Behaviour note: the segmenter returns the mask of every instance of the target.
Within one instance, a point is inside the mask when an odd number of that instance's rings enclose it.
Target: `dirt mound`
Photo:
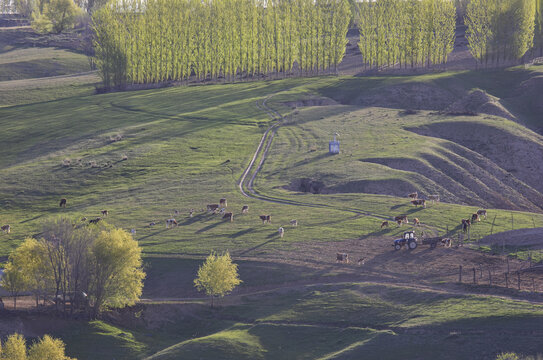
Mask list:
[[[365,94],[357,98],[353,103],[357,105],[407,109],[420,110],[436,110],[440,111],[451,105],[456,95],[451,92],[438,86],[422,83],[409,83],[392,86],[388,86],[375,89],[369,94]]]
[[[451,114],[476,114],[483,113],[502,117],[511,120],[516,121],[516,118],[500,103],[500,99],[490,95],[481,90],[476,90],[471,92],[464,97],[455,102],[446,108],[444,112]]]
[[[293,181],[290,186],[289,189],[300,192],[318,194],[325,193],[326,186],[322,181],[308,178],[303,178]]]
[[[543,228],[533,228],[531,229],[522,229],[509,231],[487,236],[480,240],[480,243],[486,245],[505,246],[513,246],[526,247],[534,249],[543,249]]]
[[[339,103],[332,99],[324,97],[311,97],[313,98],[302,99],[297,101],[287,102],[285,104],[293,108],[300,107],[323,106],[329,106],[338,105]]]
[[[357,180],[335,185],[336,186],[326,188],[326,193],[356,193],[379,194],[390,195],[392,196],[403,197],[407,194],[417,190],[417,186],[414,184],[404,180],[398,179],[384,179],[382,180]]]
[[[461,150],[466,148],[470,150],[469,154],[464,151],[463,158],[468,156],[474,160],[470,162],[480,163],[480,167],[505,183],[511,188],[522,193],[541,209],[541,193],[543,193],[543,184],[540,179],[543,168],[543,138],[531,132],[509,132],[503,128],[486,123],[480,123],[464,121],[455,121],[453,122],[441,122],[414,128],[407,129],[420,135],[441,138],[455,143],[462,146],[460,147],[450,144],[451,150],[458,153],[462,152]],[[512,196],[506,196],[513,202],[517,203],[517,199]],[[480,159],[477,154],[483,156]],[[485,182],[484,178],[480,178]]]

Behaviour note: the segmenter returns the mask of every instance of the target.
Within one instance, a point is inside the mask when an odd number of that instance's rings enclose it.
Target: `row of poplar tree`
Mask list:
[[[361,52],[365,66],[373,67],[392,66],[397,65],[407,67],[445,63],[454,46],[456,25],[456,9],[452,0],[361,0],[358,5],[358,24],[360,35],[359,48]]]
[[[93,24],[96,36],[94,43],[97,65],[101,72],[106,87],[118,86],[124,83],[151,83],[172,80],[186,80],[192,76],[202,80],[223,78],[229,80],[258,77],[273,74],[316,74],[334,71],[343,58],[347,42],[346,35],[351,17],[351,10],[347,0],[323,0],[316,3],[312,0],[157,0],[124,0],[107,4],[93,15]]]
[[[191,78],[216,80],[220,78],[232,81],[271,75],[313,75],[336,71],[344,55],[347,41],[346,34],[353,15],[360,31],[359,47],[365,67],[378,68],[385,66],[414,67],[445,63],[454,47],[457,18],[456,0],[361,0],[354,3],[347,0],[119,0],[110,2],[93,15],[95,59],[106,88],[120,86],[129,83],[153,83],[171,80],[187,80]],[[488,64],[516,61],[530,50],[543,56],[543,0],[471,0],[461,2],[470,50],[477,62]]]
[[[471,52],[478,62],[486,64],[491,63],[496,64],[518,60],[524,56],[531,48],[534,53],[543,56],[543,0],[470,0],[466,9],[465,23],[467,27],[466,33]]]

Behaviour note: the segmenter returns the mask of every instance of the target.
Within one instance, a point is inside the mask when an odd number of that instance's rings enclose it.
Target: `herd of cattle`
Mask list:
[[[228,206],[226,198],[221,198],[218,204],[209,204],[201,212],[206,211],[211,214],[221,214],[223,219],[234,222],[234,213],[226,211]],[[475,222],[480,221],[482,216],[486,220],[488,212],[484,209],[480,209],[469,217],[461,220],[461,227],[464,232],[468,231],[471,225]],[[439,195],[429,195],[427,199],[420,199],[417,192],[408,194],[414,207],[421,206],[425,209],[427,201],[434,203],[441,201]],[[174,210],[173,216],[165,221],[167,230],[168,229],[178,226],[178,223],[174,216],[179,215],[179,210]],[[108,210],[101,210],[102,217],[97,217],[89,220],[84,216],[80,221],[85,222],[88,220],[89,224],[96,224],[108,215]],[[410,223],[407,215],[394,216],[394,220],[399,226]],[[271,224],[271,214],[265,215],[258,215],[263,224]],[[8,234],[11,232],[11,225],[4,225],[0,227],[2,231]],[[59,206],[66,209],[67,202],[67,198],[61,198]],[[249,205],[243,205],[241,211],[241,215],[249,213]],[[279,237],[283,238],[285,231],[284,226],[278,228]],[[389,221],[387,219],[381,223],[381,229],[389,226]],[[419,226],[421,221],[417,218],[412,218],[414,226]],[[298,223],[297,219],[290,220],[290,225],[296,227]],[[189,210],[189,217],[193,217],[195,212],[194,208]],[[149,227],[155,226],[157,222],[150,222]],[[133,228],[132,233],[136,233]]]
[[[467,232],[472,224],[481,220],[482,216],[486,221],[487,215],[487,210],[483,209],[479,209],[476,213],[471,214],[467,219],[462,219],[461,222],[462,231]],[[427,200],[418,198],[418,191],[413,193],[408,194],[408,198],[410,198],[412,203],[415,207],[420,206],[426,209],[426,202],[430,200],[433,204],[440,201],[439,195],[429,195]],[[405,223],[408,224],[409,222],[407,215],[398,215],[400,216],[395,216],[394,221],[400,226]],[[381,229],[389,226],[389,222],[390,221],[386,220],[381,223]],[[413,222],[415,226],[419,226],[421,221],[417,218],[413,218]]]
[[[228,203],[226,198],[222,198],[219,200],[219,204],[207,204],[206,209],[202,209],[201,212],[207,211],[207,213],[212,214],[218,214],[222,215],[222,219],[227,220],[230,222],[234,221],[234,212],[227,212]],[[166,229],[172,228],[178,226],[178,223],[174,216],[171,218],[166,220]],[[258,215],[263,224],[271,224],[271,214],[265,215]],[[241,215],[249,213],[249,205],[243,205],[241,211]],[[285,230],[283,226],[278,228],[278,233],[281,238],[284,238]],[[297,226],[299,222],[295,219],[290,221],[290,226]],[[189,217],[193,218],[195,211],[193,208],[189,212]],[[179,215],[179,211],[175,209],[173,215],[175,216]],[[157,224],[153,222],[148,225],[151,227]]]

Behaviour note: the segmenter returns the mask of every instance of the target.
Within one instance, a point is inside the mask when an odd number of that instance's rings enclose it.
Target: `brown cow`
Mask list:
[[[400,216],[396,216],[394,220],[398,223],[398,224],[400,227],[402,223],[409,223],[407,216],[408,215],[404,215]]]
[[[173,219],[167,219],[166,222],[166,229],[173,228],[174,226],[178,226],[178,224],[176,220],[172,218]]]
[[[479,214],[475,213],[471,215],[471,223],[474,223],[476,221],[480,222],[480,219]]]
[[[102,215],[104,216],[108,216],[108,210],[101,210]]]
[[[232,212],[227,212],[229,213],[225,213],[222,218],[225,219],[229,219],[231,223],[232,221],[233,223],[234,216]]]
[[[66,208],[67,200],[66,198],[62,198],[60,201],[60,203],[59,207],[63,207]]]
[[[249,206],[248,205],[244,205],[242,208],[242,214],[248,213],[249,209]]]
[[[260,218],[263,222],[263,224],[267,223],[271,223],[271,215],[261,215],[259,216]]]
[[[11,232],[11,228],[10,225],[5,225],[1,227],[1,230],[8,234]]]
[[[207,211],[211,213],[216,213],[218,211],[219,207],[219,205],[217,204],[210,204],[208,205],[207,206]]]
[[[383,227],[387,227],[388,229],[389,223],[388,221],[387,221],[383,221],[381,225],[381,230]]]
[[[414,218],[413,220],[414,222],[414,226],[420,226],[420,222],[418,218]]]
[[[426,200],[422,199],[415,199],[417,200],[412,200],[411,202],[414,206],[418,206],[421,205],[424,207],[422,208],[426,208]]]
[[[221,207],[226,208],[227,206],[227,200],[225,198],[221,198],[219,203]]]
[[[336,257],[336,261],[337,263],[342,262],[349,263],[348,253],[337,253]]]
[[[468,219],[462,219],[462,228],[465,233],[471,225],[471,221]]]
[[[103,219],[101,217],[97,217],[97,218],[89,220],[89,224],[96,224]]]
[[[483,209],[479,209],[478,211],[477,209],[477,213],[479,216],[483,216],[486,221],[487,215],[487,210]]]
[[[418,197],[418,192],[416,192],[408,194],[408,197],[412,199],[417,199]]]
[[[290,225],[293,226],[297,227],[298,225],[298,221],[295,219],[294,219],[290,221]]]
[[[450,248],[452,245],[452,239],[448,238],[443,238],[441,241],[442,245],[445,247],[446,247]]]

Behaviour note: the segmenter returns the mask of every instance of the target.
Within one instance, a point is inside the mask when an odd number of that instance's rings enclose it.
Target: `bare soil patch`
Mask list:
[[[532,228],[530,229],[522,229],[509,231],[491,235],[485,237],[480,240],[480,243],[485,245],[506,246],[524,247],[532,249],[543,249],[543,228]]]

